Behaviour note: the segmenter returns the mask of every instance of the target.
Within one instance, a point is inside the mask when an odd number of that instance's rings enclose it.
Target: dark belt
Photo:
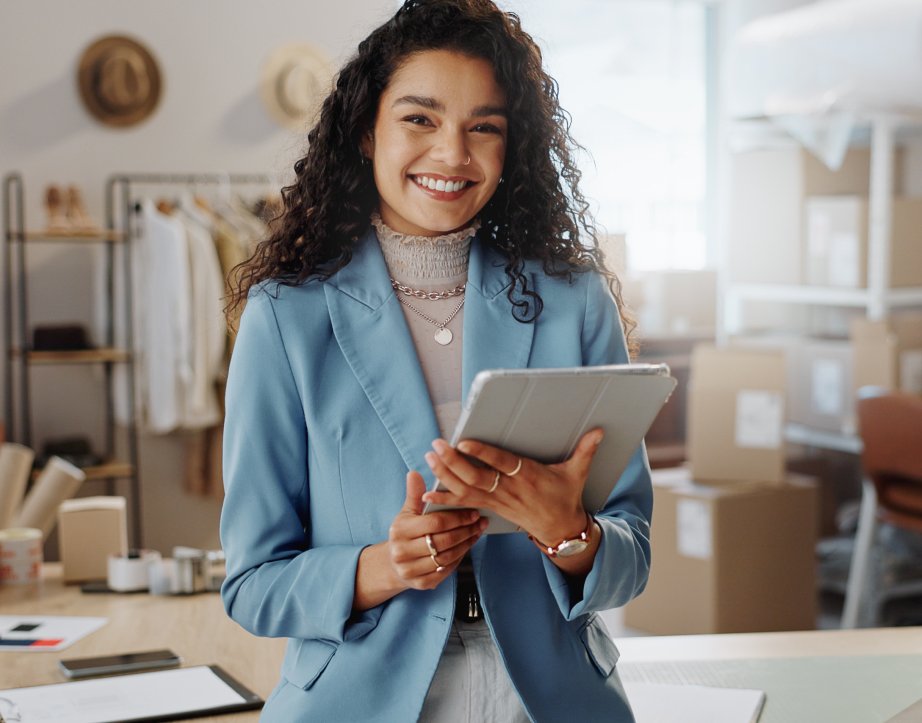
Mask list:
[[[458,581],[455,612],[455,619],[464,622],[473,622],[483,619],[483,614],[480,604],[479,594],[474,575],[473,565],[469,556],[465,556],[458,568]]]

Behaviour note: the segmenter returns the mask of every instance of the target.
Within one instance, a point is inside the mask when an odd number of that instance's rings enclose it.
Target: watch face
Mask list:
[[[587,548],[589,544],[587,541],[578,539],[564,541],[557,549],[557,555],[561,557],[567,557],[579,554]]]

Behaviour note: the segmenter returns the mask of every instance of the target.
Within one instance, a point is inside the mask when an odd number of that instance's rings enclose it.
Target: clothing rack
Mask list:
[[[222,186],[229,188],[250,185],[267,186],[278,180],[266,174],[198,173],[120,173],[109,176],[105,185],[105,215],[107,229],[111,232],[119,232],[129,242],[132,237],[132,216],[138,205],[137,186]],[[126,344],[132,351],[135,347],[133,322],[134,314],[131,287],[130,282],[126,286],[125,302]],[[138,459],[139,438],[137,422],[133,415],[126,430],[131,459]],[[136,524],[133,537],[136,545],[140,545],[141,534],[140,485],[132,496],[133,514]],[[106,249],[107,287],[108,298],[113,298],[115,281],[114,272],[114,250],[110,244]],[[123,255],[124,275],[126,279],[131,279],[132,245],[125,242]],[[136,381],[133,363],[127,370],[130,394],[134,394]],[[107,338],[113,338],[112,314],[108,314]],[[108,404],[109,414],[114,414],[113,405]],[[108,424],[108,429],[114,429],[114,424]]]

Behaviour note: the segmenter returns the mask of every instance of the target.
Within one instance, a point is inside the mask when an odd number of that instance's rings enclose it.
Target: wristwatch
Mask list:
[[[575,538],[566,539],[555,546],[548,546],[538,540],[530,535],[529,538],[547,555],[552,558],[557,557],[569,557],[577,555],[585,551],[589,546],[589,540],[592,528],[594,524],[594,518],[587,513],[587,527]]]

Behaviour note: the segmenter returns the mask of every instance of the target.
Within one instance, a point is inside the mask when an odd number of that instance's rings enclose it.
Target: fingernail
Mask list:
[[[593,442],[594,445],[599,445],[604,437],[604,432],[600,431],[601,432],[598,432]]]
[[[458,446],[459,451],[466,453],[470,452],[472,448],[472,445],[466,442],[461,442]]]
[[[424,453],[424,457],[428,465],[431,467],[435,465],[437,461],[436,455],[431,452]]]
[[[481,534],[488,527],[489,523],[489,518],[483,517],[480,521],[479,525],[480,525]]]
[[[472,511],[468,516],[469,521],[472,523],[476,521],[477,521],[480,516],[479,512],[475,511]]]
[[[435,450],[441,453],[441,452],[445,451],[448,447],[447,443],[441,439],[434,440],[432,445]]]

